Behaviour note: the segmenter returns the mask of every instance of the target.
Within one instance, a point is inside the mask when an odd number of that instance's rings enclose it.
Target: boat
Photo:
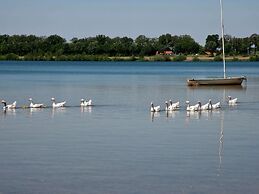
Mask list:
[[[235,77],[211,78],[192,79],[188,79],[187,82],[188,86],[201,86],[218,85],[241,85],[244,79],[245,81],[246,79],[246,77],[245,76],[241,76],[239,77]]]
[[[220,0],[221,14],[221,31],[222,47],[223,65],[223,70],[224,76],[222,77],[209,78],[191,79],[187,79],[187,85],[190,86],[194,86],[207,85],[205,86],[214,85],[241,85],[244,80],[248,80],[247,79],[245,76],[231,77],[227,77],[226,74],[226,70],[225,53],[225,49],[224,36],[224,32],[223,13],[223,5],[222,0]]]

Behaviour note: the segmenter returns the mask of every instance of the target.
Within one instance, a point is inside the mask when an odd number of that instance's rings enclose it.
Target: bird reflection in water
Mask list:
[[[201,111],[187,111],[186,114],[186,122],[188,122],[192,119],[200,119],[201,117]]]
[[[5,109],[7,110],[3,110],[3,117],[7,116],[8,115],[12,116],[16,116],[16,109]]]
[[[91,113],[92,111],[92,106],[85,106],[87,107],[82,106],[80,107],[81,113],[88,112],[86,113]]]
[[[178,115],[179,111],[166,111],[166,117],[169,118],[174,118]]]
[[[160,116],[160,112],[150,112],[151,120],[153,123],[154,119],[155,118],[159,118]]]
[[[51,116],[53,119],[55,115],[58,114],[62,114],[66,112],[66,108],[65,107],[62,107],[58,108],[52,108]]]
[[[29,112],[31,116],[35,113],[42,111],[42,108],[29,108],[30,112]]]

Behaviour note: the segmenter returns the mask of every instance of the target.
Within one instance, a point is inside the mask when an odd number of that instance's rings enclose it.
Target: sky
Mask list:
[[[182,35],[186,34],[190,35],[198,42],[203,45],[208,34],[220,34],[220,9],[219,0],[121,0],[22,0],[0,0],[0,34],[5,34],[12,35],[31,34],[39,36],[48,36],[53,34],[57,34],[63,37],[67,40],[71,40],[74,37],[81,38],[95,36],[101,34],[111,37],[120,37],[127,36],[135,39],[138,35],[144,35],[151,38],[158,37],[163,34],[169,33],[173,35]],[[259,0],[224,0],[224,14],[225,34],[229,34],[237,37],[247,37],[254,33],[259,33]]]

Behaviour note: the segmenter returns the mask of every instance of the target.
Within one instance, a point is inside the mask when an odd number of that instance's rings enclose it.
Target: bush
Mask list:
[[[19,58],[19,56],[13,53],[10,53],[5,56],[6,60],[18,60]]]
[[[61,55],[57,56],[55,60],[58,61],[67,61],[68,60],[68,56],[64,55]]]
[[[154,61],[171,61],[171,58],[169,56],[165,55],[155,55],[153,58]]]
[[[193,57],[192,61],[195,62],[199,62],[201,60],[196,56],[194,57]]]
[[[184,55],[179,55],[173,58],[174,63],[175,62],[185,61],[186,60],[186,56]]]
[[[121,57],[114,57],[113,56],[112,61],[125,61],[125,59]]]
[[[236,62],[237,61],[239,61],[239,59],[235,57],[231,60]]]
[[[0,60],[6,60],[6,56],[2,55],[0,55]]]
[[[253,56],[250,56],[249,61],[259,61],[259,56],[257,55]]]
[[[46,60],[44,56],[40,55],[38,55],[28,54],[24,56],[23,59],[25,61],[41,61]]]
[[[138,61],[139,61],[143,62],[147,60],[142,56],[139,56]]]
[[[131,56],[129,59],[129,61],[137,61],[137,58],[135,56]]]
[[[214,59],[214,61],[222,61],[223,60],[221,56],[215,56]]]

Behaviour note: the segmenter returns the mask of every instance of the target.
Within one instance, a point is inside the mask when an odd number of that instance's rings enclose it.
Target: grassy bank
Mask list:
[[[205,62],[222,61],[222,60],[221,56],[217,56],[213,57],[206,55],[191,55],[187,56],[183,55],[169,56],[164,55],[144,56],[143,57],[137,56],[120,56],[112,57],[104,55],[62,55],[54,56],[50,55],[36,56],[32,55],[20,56],[10,53],[12,54],[2,55],[0,55],[0,60],[6,60],[27,61],[166,61],[164,62],[169,61],[178,62],[182,61],[195,62]],[[259,56],[227,56],[225,61],[259,61]]]

